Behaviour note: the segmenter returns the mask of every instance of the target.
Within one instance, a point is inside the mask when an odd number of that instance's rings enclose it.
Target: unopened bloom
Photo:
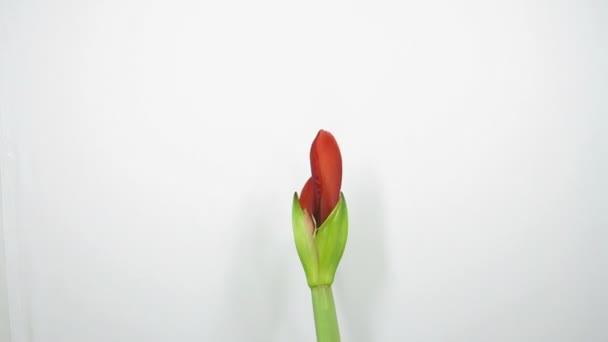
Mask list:
[[[312,143],[310,152],[311,176],[306,182],[299,197],[295,193],[293,207],[293,224],[296,247],[306,274],[309,286],[331,285],[338,265],[344,251],[347,238],[348,228],[347,207],[341,190],[342,174],[342,158],[337,142],[332,134],[321,129]]]
[[[305,184],[302,190],[300,198],[300,204],[315,220],[315,222],[318,227],[322,225],[339,201],[342,177],[342,163],[341,154],[337,142],[332,134],[324,130],[320,130],[313,142],[311,147],[310,154],[311,171],[312,175]]]

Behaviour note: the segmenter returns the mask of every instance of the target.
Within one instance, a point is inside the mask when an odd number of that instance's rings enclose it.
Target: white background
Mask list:
[[[328,129],[337,137],[344,159],[343,188],[350,210],[350,238],[334,287],[343,341],[608,341],[608,135],[608,9],[606,1],[489,2],[315,1],[4,1],[0,2],[0,125],[2,217],[0,253],[0,340],[15,342],[200,341],[314,341],[310,296],[294,246],[290,222],[291,198],[309,176],[308,151],[318,128]]]

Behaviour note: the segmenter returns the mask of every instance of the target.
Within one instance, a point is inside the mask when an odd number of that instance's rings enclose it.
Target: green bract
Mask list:
[[[302,264],[310,287],[323,286],[327,286],[333,283],[336,271],[343,254],[347,240],[348,230],[348,213],[345,199],[342,193],[336,206],[322,225],[313,231],[311,230],[312,220],[308,214],[303,210],[300,204],[297,193],[294,195],[292,216],[294,236],[297,251]]]

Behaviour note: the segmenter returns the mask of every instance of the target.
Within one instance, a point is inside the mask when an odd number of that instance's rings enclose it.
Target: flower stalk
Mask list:
[[[339,342],[340,338],[339,329],[335,305],[331,286],[319,286],[311,288],[311,291],[316,332],[317,340],[319,342]]]

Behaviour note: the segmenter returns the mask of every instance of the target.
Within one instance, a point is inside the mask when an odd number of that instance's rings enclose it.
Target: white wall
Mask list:
[[[608,159],[608,39],[608,9],[602,1],[411,2],[157,1],[3,1],[0,5],[0,104],[3,222],[9,308],[12,342],[201,341],[312,341],[314,334],[310,298],[291,236],[290,213],[292,191],[299,191],[308,175],[308,147],[319,127],[333,131],[343,149],[345,192],[351,215],[349,243],[334,286],[344,341],[608,341],[608,247]]]
[[[5,255],[5,241],[4,237],[2,224],[0,224],[0,341],[10,341],[10,316],[8,302],[7,276],[6,269],[7,265]]]

